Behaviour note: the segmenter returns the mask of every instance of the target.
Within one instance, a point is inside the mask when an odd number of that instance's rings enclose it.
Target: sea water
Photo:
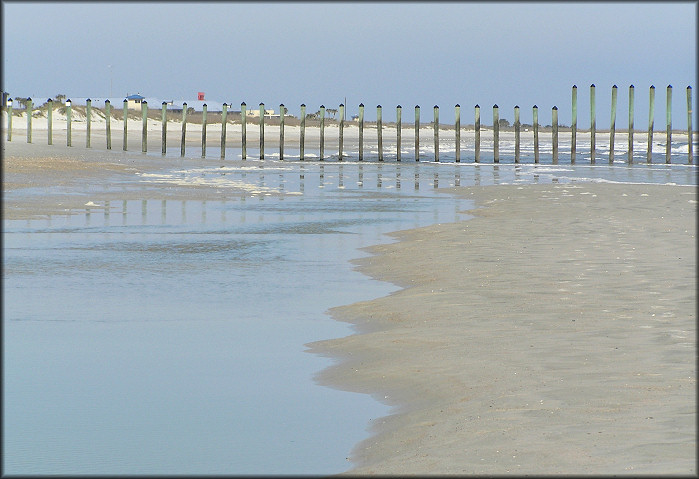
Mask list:
[[[362,247],[391,241],[386,232],[466,219],[471,202],[441,193],[439,188],[452,186],[600,181],[696,185],[696,168],[682,165],[513,165],[395,162],[318,162],[252,160],[224,162],[220,167],[180,167],[141,176],[138,182],[155,188],[205,184],[217,188],[235,187],[248,192],[241,199],[214,201],[145,199],[117,201],[91,197],[83,210],[36,220],[3,220],[3,280],[3,472],[9,474],[331,474],[348,470],[351,447],[368,436],[372,420],[390,413],[389,407],[369,396],[319,386],[312,377],[333,361],[306,352],[305,343],[353,334],[352,328],[329,317],[328,308],[387,295],[397,287],[369,278],[354,270],[350,260],[366,255]]]

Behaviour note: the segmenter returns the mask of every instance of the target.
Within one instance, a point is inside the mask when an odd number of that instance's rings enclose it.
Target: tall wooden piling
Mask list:
[[[359,126],[358,124],[359,130],[359,161],[363,161],[364,141],[364,107],[363,103],[359,103],[359,113],[358,118]]]
[[[26,103],[27,125],[27,143],[32,143],[32,129],[33,107],[33,103],[31,98],[27,98]]]
[[[227,117],[227,109],[228,105],[224,102],[222,106],[221,129],[220,156],[221,160],[225,159],[226,141]]]
[[[167,143],[167,104],[164,100],[161,105],[161,153],[164,157],[166,153]]]
[[[634,86],[630,84],[629,91],[629,99],[628,122],[628,147],[627,160],[628,164],[632,164],[633,160],[633,146],[634,124]]]
[[[419,161],[419,142],[420,120],[420,109],[419,105],[415,106],[414,130],[415,151],[414,154],[416,163]]]
[[[688,164],[693,164],[693,152],[692,129],[692,91],[691,86],[688,86],[686,90],[687,100],[687,121],[688,143]]]
[[[401,160],[401,147],[402,125],[402,118],[401,120],[402,113],[402,109],[401,105],[397,105],[396,110],[396,135],[397,144],[396,149],[397,161],[400,162]]]
[[[128,131],[127,127],[128,119],[128,100],[124,98],[122,111],[123,115],[123,143],[122,147],[123,151],[127,151],[128,139]]]
[[[577,86],[573,84],[572,91],[572,109],[571,132],[571,164],[575,164],[576,154],[576,148],[577,126]]]
[[[475,133],[475,162],[478,163],[480,159],[480,131],[481,127],[480,120],[480,108],[478,104],[475,104],[475,121],[474,125]]]
[[[52,145],[52,117],[53,103],[52,99],[49,98],[47,101],[47,121],[48,135],[47,142],[48,140],[48,145]]]
[[[461,130],[460,121],[460,105],[456,103],[455,108],[455,162],[460,162],[460,142],[461,144],[460,137]]]
[[[655,88],[652,84],[649,90],[649,122],[648,126],[647,147],[647,162],[649,165],[652,161],[653,132],[654,128],[654,123],[655,95]]]
[[[111,150],[112,146],[111,141],[111,102],[107,99],[105,102],[105,110],[106,132],[106,136],[107,150]]]
[[[8,114],[8,123],[7,140],[8,142],[12,140],[12,129],[13,107],[13,102],[12,98],[8,98],[7,102]]]
[[[378,151],[378,161],[383,161],[383,154],[382,131],[382,109],[381,105],[377,105],[377,129]]]
[[[241,106],[241,156],[242,160],[246,159],[246,123],[247,116],[246,107],[246,103],[242,101]]]
[[[666,100],[666,164],[669,164],[671,161],[671,139],[672,135],[671,131],[672,127],[671,113],[672,101],[672,86],[668,85],[667,89]]]
[[[261,102],[259,105],[259,156],[260,160],[264,159],[264,114],[265,112],[264,103]]]
[[[202,121],[201,144],[201,158],[205,158],[206,154],[206,148],[207,126],[207,110],[208,108],[206,102],[202,106]]]
[[[520,160],[520,134],[521,130],[520,113],[520,107],[516,105],[514,108],[514,119],[515,141],[515,155],[514,162],[519,164]]]
[[[493,109],[493,136],[494,140],[493,147],[493,159],[494,163],[499,163],[499,108],[497,104],[494,104]]]
[[[552,164],[558,164],[558,110],[556,106],[553,106],[552,111]]]
[[[534,149],[535,163],[539,163],[539,147],[538,124],[538,109],[537,105],[533,105],[533,122],[534,144]]]
[[[71,119],[72,113],[72,106],[71,101],[69,98],[66,102],[66,117],[67,139],[67,146],[70,147],[72,146],[72,123]]]
[[[338,142],[339,146],[338,151],[338,160],[342,162],[343,152],[344,130],[344,113],[345,105],[340,103],[339,108],[339,133]]]
[[[595,165],[595,136],[596,130],[595,103],[595,86],[593,83],[590,87],[590,138],[591,150],[590,163]]]
[[[618,89],[616,85],[613,85],[612,89],[611,108],[610,131],[609,163],[611,165],[614,161],[614,150],[615,128],[617,105],[617,91]]]
[[[143,100],[141,105],[142,115],[142,152],[145,153],[147,152],[147,120],[148,108],[147,101]]]
[[[305,136],[306,114],[306,105],[301,103],[300,108],[300,139],[299,137],[300,147],[299,155],[301,161],[304,160],[305,150]]]
[[[326,110],[323,104],[320,107],[320,140],[319,145],[320,153],[320,160],[323,161],[324,159],[324,145],[325,123],[325,114]]]
[[[433,108],[434,110],[434,121],[433,125],[434,129],[434,161],[439,162],[439,108],[436,104]]]
[[[86,148],[90,148],[91,146],[91,99],[88,98],[86,101]]]
[[[187,117],[187,102],[183,103],[182,114],[181,137],[181,157],[185,156],[186,131]]]
[[[283,161],[284,155],[284,127],[285,107],[283,103],[279,105],[280,111],[280,116],[279,149],[279,159]]]

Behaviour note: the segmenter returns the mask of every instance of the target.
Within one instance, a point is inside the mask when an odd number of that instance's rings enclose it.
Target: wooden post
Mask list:
[[[185,156],[186,131],[187,111],[188,105],[187,107],[187,102],[183,103],[182,114],[181,137],[181,157]]]
[[[67,146],[70,147],[72,146],[72,134],[71,127],[72,127],[71,123],[72,104],[69,98],[66,102],[66,110],[67,132]]]
[[[324,105],[320,105],[320,116],[321,114],[320,123],[320,142],[319,146],[320,150],[320,160],[323,161],[324,157],[324,141],[325,119],[325,109]]]
[[[206,151],[207,115],[208,106],[205,102],[202,106],[202,121],[201,144],[201,157],[205,159]]]
[[[342,161],[343,153],[343,141],[344,119],[344,113],[345,105],[340,103],[339,108],[339,135],[338,142],[339,140],[338,159],[340,161]]]
[[[692,91],[691,86],[688,86],[686,90],[687,94],[687,121],[688,143],[688,164],[693,164],[693,153],[692,130]]]
[[[591,83],[590,90],[590,114],[591,124],[590,129],[591,141],[590,139],[591,147],[591,152],[590,163],[595,164],[595,133],[596,128],[595,107],[595,85]]]
[[[112,146],[111,141],[111,103],[108,98],[105,102],[105,110],[106,132],[106,136],[107,150],[111,150]]]
[[[259,105],[259,128],[260,132],[259,136],[259,140],[260,160],[264,159],[264,111],[265,113],[264,103],[261,102]]]
[[[166,153],[167,141],[167,104],[164,100],[161,105],[161,122],[162,126],[161,131],[161,153],[164,157]]]
[[[455,108],[455,162],[460,162],[460,129],[461,131],[460,124],[460,105],[456,103]]]
[[[478,163],[480,159],[480,126],[481,128],[480,121],[480,108],[477,103],[475,106],[475,122],[474,126],[475,130],[475,162]]]
[[[383,155],[382,132],[382,109],[381,105],[377,105],[377,128],[378,150],[378,161],[383,161]]]
[[[32,143],[32,127],[33,107],[33,103],[31,98],[27,98],[26,103],[27,125],[27,143]]]
[[[613,164],[614,158],[614,154],[615,124],[616,120],[617,100],[617,91],[618,89],[616,85],[613,85],[612,89],[611,108],[610,131],[610,138],[609,161],[609,165]]]
[[[226,141],[227,114],[227,104],[224,102],[222,106],[221,129],[221,143],[220,147],[221,153],[221,157],[220,155],[221,160],[225,159]]]
[[[304,160],[305,148],[305,134],[306,112],[306,105],[301,103],[300,108],[300,118],[301,116],[300,123],[300,160]]]
[[[128,141],[127,143],[128,135],[127,125],[128,119],[128,100],[124,98],[123,104],[123,108],[122,112],[123,114],[123,151],[127,151],[127,147]]]
[[[48,145],[52,145],[52,117],[53,103],[52,99],[49,98],[47,101],[47,120],[48,126],[47,124],[48,132]]]
[[[142,116],[142,152],[145,153],[147,152],[147,118],[148,108],[147,101],[143,100],[141,104]]]
[[[363,142],[364,120],[364,106],[362,102],[359,105],[359,119],[358,117],[359,123],[359,161],[363,161]]]
[[[13,104],[12,106],[13,101],[12,98],[8,98],[7,102],[8,112],[8,123],[7,140],[8,142],[12,140],[12,130]]]
[[[647,151],[647,162],[649,165],[652,161],[653,130],[654,128],[654,115],[655,93],[655,88],[652,84],[649,90],[649,121],[648,128]]]
[[[434,110],[434,119],[433,123],[434,139],[434,161],[437,162],[439,161],[439,107],[435,104],[433,108]]]
[[[402,109],[401,105],[397,105],[396,110],[396,133],[397,137],[396,156],[397,161],[400,162],[401,160],[401,148],[402,126]]]
[[[537,105],[533,105],[533,123],[534,141],[534,145],[535,163],[539,164],[539,147],[538,124],[538,109]]]
[[[415,161],[418,162],[419,160],[419,141],[420,119],[420,109],[419,105],[415,105],[415,118],[414,122],[415,138]]]
[[[493,126],[494,148],[493,152],[494,156],[493,159],[495,163],[499,163],[499,108],[497,104],[494,104],[493,109]]]
[[[514,118],[515,140],[515,156],[514,161],[516,164],[520,162],[520,133],[521,129],[520,116],[520,108],[516,105],[514,108]]]
[[[671,136],[672,122],[671,118],[672,94],[672,86],[668,85],[667,89],[666,100],[666,164],[669,164],[671,161]]]
[[[571,134],[572,135],[571,142],[571,164],[575,164],[576,150],[577,122],[577,86],[573,84],[572,91],[572,111]]]
[[[285,107],[283,103],[279,106],[280,110],[280,116],[279,149],[279,159],[283,161],[284,153],[284,125]]]
[[[630,84],[629,91],[629,100],[628,123],[628,149],[627,158],[628,164],[632,164],[633,160],[633,145],[634,123],[634,86]]]
[[[246,108],[246,103],[242,101],[241,106],[241,147],[242,151],[241,152],[241,156],[242,160],[246,160],[246,119],[247,115]]]
[[[558,110],[556,106],[553,106],[552,111],[552,164],[558,164]]]
[[[91,148],[91,99],[88,98],[86,101],[86,148]]]

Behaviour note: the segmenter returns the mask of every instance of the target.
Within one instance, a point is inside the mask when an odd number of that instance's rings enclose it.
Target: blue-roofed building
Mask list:
[[[127,101],[128,109],[137,110],[137,111],[141,111],[141,104],[144,99],[145,101],[145,97],[139,94],[133,94],[126,97]]]

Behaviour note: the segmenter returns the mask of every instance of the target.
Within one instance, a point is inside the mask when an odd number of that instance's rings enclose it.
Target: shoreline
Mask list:
[[[317,375],[319,384],[366,394],[395,407],[394,414],[373,421],[372,436],[356,446],[351,458],[356,466],[346,474],[669,474],[696,474],[696,187],[584,183],[561,185],[507,185],[453,188],[451,192],[477,201],[472,220],[394,233],[399,242],[367,248],[373,255],[356,261],[360,272],[403,288],[386,297],[331,309],[333,318],[354,324],[356,335],[308,344],[311,351],[340,361]]]

